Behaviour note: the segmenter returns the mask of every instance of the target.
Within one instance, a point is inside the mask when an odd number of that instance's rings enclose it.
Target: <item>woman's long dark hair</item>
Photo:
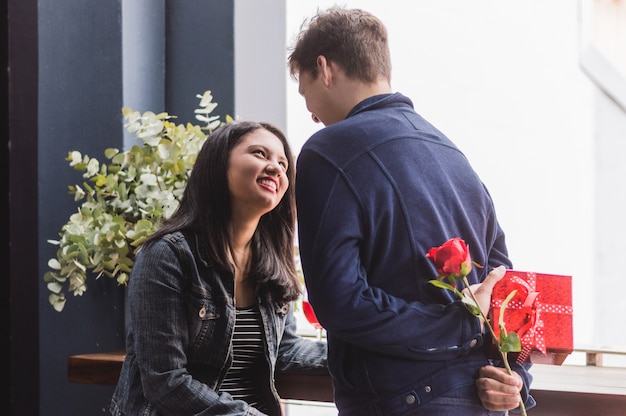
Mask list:
[[[288,161],[287,175],[289,186],[283,198],[275,208],[262,216],[251,242],[251,257],[250,278],[256,279],[260,296],[270,296],[275,302],[285,302],[295,300],[300,296],[302,289],[296,272],[294,244],[296,214],[294,186],[295,182],[295,166],[290,146],[283,132],[271,124],[263,122],[233,121],[219,127],[210,134],[200,150],[177,210],[170,218],[164,220],[162,226],[143,243],[148,244],[165,235],[177,231],[193,231],[199,235],[206,250],[206,255],[219,267],[224,270],[231,270],[228,253],[231,248],[229,236],[229,225],[232,211],[227,176],[231,151],[242,139],[245,135],[259,129],[267,130],[279,138],[283,145]]]

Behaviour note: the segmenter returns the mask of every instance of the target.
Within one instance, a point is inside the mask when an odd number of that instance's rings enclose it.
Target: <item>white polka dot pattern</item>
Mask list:
[[[573,313],[573,307],[567,304],[547,303],[542,302],[542,291],[536,291],[537,273],[508,271],[506,277],[499,282],[494,289],[491,318],[497,328],[500,324],[499,320],[500,310],[503,306],[504,299],[515,290],[517,292],[505,307],[505,327],[508,332],[516,332],[520,338],[522,349],[517,358],[518,363],[528,361],[532,351],[537,350],[546,356],[547,350],[545,336],[544,314],[549,314],[569,317],[570,320]],[[561,288],[554,289],[549,287],[545,298],[561,300]],[[567,301],[568,297],[564,295],[563,299]]]

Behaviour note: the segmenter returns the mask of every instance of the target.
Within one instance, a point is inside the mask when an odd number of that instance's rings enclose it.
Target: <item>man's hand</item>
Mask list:
[[[502,279],[506,273],[506,269],[503,265],[493,269],[487,276],[482,283],[471,285],[469,289],[473,292],[475,298],[484,315],[487,317],[490,307],[492,291],[496,283]],[[465,288],[463,291],[466,295],[470,295]]]
[[[510,376],[506,369],[488,365],[480,369],[478,378],[476,381],[476,385],[479,397],[484,407],[489,410],[496,411],[501,411],[510,410],[518,407],[520,399],[519,393],[523,387],[523,382],[521,376],[515,372]]]

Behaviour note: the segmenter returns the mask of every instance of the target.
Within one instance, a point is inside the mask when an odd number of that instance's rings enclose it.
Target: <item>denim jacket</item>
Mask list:
[[[203,258],[196,235],[178,232],[166,236],[143,248],[137,255],[128,289],[130,319],[127,330],[126,355],[119,380],[111,401],[110,411],[114,416],[127,415],[261,415],[265,414],[226,394],[217,393],[233,359],[231,340],[235,322],[234,279],[232,273],[220,271]],[[274,384],[274,372],[327,372],[326,343],[302,338],[296,335],[296,321],[290,303],[273,303],[265,299],[258,299],[266,345],[264,365],[257,369],[259,385],[269,407],[268,415],[281,415],[279,397]]]

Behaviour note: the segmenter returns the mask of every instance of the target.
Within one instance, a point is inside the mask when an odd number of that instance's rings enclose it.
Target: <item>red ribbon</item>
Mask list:
[[[540,293],[536,291],[536,279],[532,275],[528,282],[514,275],[511,280],[518,291],[517,294],[521,293],[523,300],[521,311],[526,314],[526,324],[518,330],[518,336],[523,347],[516,361],[519,363],[526,361],[533,348],[539,349],[544,355],[547,353],[545,344],[543,320],[541,318],[542,305],[540,301]]]

